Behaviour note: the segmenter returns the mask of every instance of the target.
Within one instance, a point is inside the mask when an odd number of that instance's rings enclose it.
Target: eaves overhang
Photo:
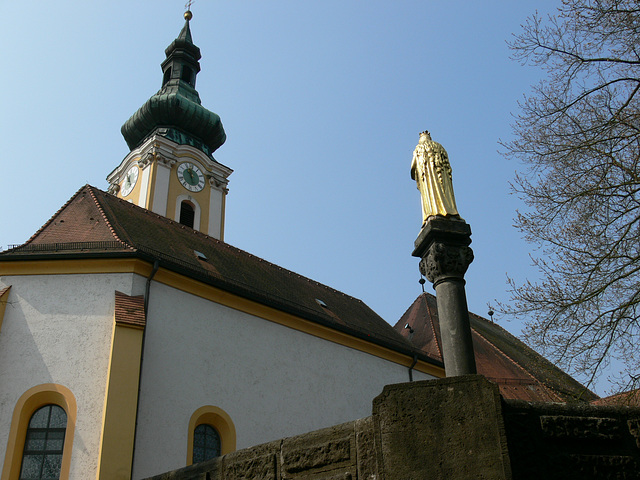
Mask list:
[[[336,322],[330,314],[324,316],[301,305],[295,304],[261,292],[250,287],[227,279],[215,277],[203,271],[199,271],[196,267],[157,251],[140,246],[130,250],[106,251],[25,251],[19,252],[18,249],[26,249],[28,245],[0,253],[0,262],[68,260],[127,259],[139,259],[151,265],[158,261],[159,267],[224,291],[237,296],[314,323],[390,350],[412,359],[416,359],[439,368],[444,368],[443,363],[427,355],[421,350],[389,341],[383,338],[372,336],[364,332]]]

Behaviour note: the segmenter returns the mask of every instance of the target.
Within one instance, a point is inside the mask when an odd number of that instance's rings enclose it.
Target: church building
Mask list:
[[[269,441],[369,416],[372,399],[388,384],[444,377],[444,366],[438,352],[434,320],[424,320],[430,297],[412,307],[395,329],[360,300],[224,243],[225,203],[231,170],[213,156],[227,138],[219,116],[202,106],[196,87],[200,55],[190,32],[191,13],[186,12],[184,28],[167,48],[162,68],[162,86],[121,128],[130,151],[108,176],[108,191],[85,184],[24,244],[0,253],[0,480],[39,479],[141,479]],[[567,400],[544,390],[544,399]],[[416,344],[408,333],[414,329],[421,340]],[[571,383],[571,395],[579,388]],[[502,369],[492,376],[502,378]]]
[[[108,176],[108,193],[86,184],[24,245],[0,253],[0,457],[3,480],[51,478],[108,479],[142,478],[238,449],[370,415],[371,400],[386,384],[444,376],[443,365],[415,347],[361,301],[224,243],[225,200],[230,169],[212,156],[226,138],[219,116],[203,107],[195,87],[201,53],[192,40],[187,13],[184,28],[166,50],[161,87],[121,128],[131,151]]]

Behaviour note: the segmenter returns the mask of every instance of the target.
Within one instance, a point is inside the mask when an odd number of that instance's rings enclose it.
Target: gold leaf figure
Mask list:
[[[438,143],[432,140],[428,130],[420,133],[419,142],[414,151],[411,167],[411,178],[417,181],[417,187],[421,194],[423,221],[423,227],[429,217],[437,215],[444,216],[453,216],[459,218],[453,190],[451,168],[446,150]]]

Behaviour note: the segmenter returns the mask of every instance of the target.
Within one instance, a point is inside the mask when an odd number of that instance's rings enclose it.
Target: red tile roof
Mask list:
[[[595,395],[498,325],[470,312],[470,319],[476,363],[478,372],[499,385],[501,394],[506,398],[533,401],[562,402],[580,399],[586,402],[595,399]],[[432,358],[442,362],[440,331],[436,297],[424,292],[414,302],[397,323],[394,328]],[[405,327],[408,323],[413,330],[413,334]]]
[[[640,389],[635,389],[625,392],[623,392],[606,397],[595,400],[591,402],[593,405],[600,406],[617,406],[636,407],[640,407]]]
[[[117,325],[125,325],[135,327],[140,327],[144,328],[146,324],[146,316],[144,310],[144,296],[131,296],[115,290],[115,321]]]

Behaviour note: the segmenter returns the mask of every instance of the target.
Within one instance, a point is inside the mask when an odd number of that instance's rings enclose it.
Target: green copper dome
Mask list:
[[[131,116],[120,129],[131,151],[137,147],[148,137],[154,133],[162,135],[178,143],[191,145],[210,155],[226,141],[226,135],[219,116],[203,107],[198,93],[195,88],[196,75],[200,70],[199,60],[201,56],[199,48],[193,44],[189,24],[190,16],[185,15],[186,22],[178,37],[165,49],[166,59],[162,64],[163,76],[163,87]]]

